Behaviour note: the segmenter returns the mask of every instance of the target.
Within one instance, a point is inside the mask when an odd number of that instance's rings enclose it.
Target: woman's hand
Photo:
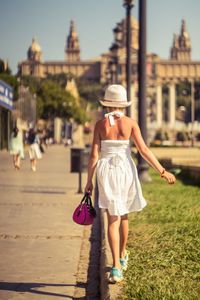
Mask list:
[[[167,180],[169,184],[174,184],[176,180],[175,176],[171,173],[166,171],[166,169],[161,176],[161,177],[166,179]]]
[[[90,193],[88,194],[92,195],[93,187],[93,183],[91,182],[87,182],[86,186],[85,187],[85,193]]]

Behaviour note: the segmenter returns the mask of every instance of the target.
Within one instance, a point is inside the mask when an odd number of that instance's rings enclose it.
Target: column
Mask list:
[[[56,117],[54,120],[54,138],[56,143],[60,144],[61,142],[61,132],[62,122],[61,118]]]
[[[175,124],[175,120],[176,104],[176,87],[175,83],[171,82],[173,83],[170,83],[169,88],[169,127],[172,129],[174,129]]]
[[[132,119],[133,117],[133,119],[138,121],[138,111],[137,106],[138,108],[138,98],[136,97],[136,93],[137,89],[136,82],[134,82],[133,84],[132,82],[131,89],[131,97],[132,103],[130,109],[130,115]]]
[[[156,117],[157,123],[158,128],[161,128],[162,124],[162,85],[160,84],[158,84],[156,88],[156,101],[157,109],[157,113]]]

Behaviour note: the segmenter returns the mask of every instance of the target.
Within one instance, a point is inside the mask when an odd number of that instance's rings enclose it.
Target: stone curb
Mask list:
[[[100,286],[101,296],[101,300],[110,300],[109,288],[108,285],[108,280],[106,272],[106,267],[108,264],[107,249],[106,230],[106,221],[105,214],[101,208],[100,210],[100,217],[101,235],[101,248],[100,267]]]
[[[109,272],[112,265],[112,257],[111,252],[109,246],[107,235],[107,218],[105,210],[101,209],[100,210],[100,216],[101,236],[101,247],[100,268],[100,284],[101,300],[113,300],[122,299],[122,286],[119,284],[109,284],[108,281]]]

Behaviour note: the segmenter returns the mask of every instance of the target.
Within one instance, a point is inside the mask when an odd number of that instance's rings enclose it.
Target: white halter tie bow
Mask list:
[[[110,118],[109,119],[110,126],[116,125],[115,124],[114,116],[121,117],[125,114],[124,113],[119,111],[114,111],[112,112],[106,113],[105,116],[106,117]]]

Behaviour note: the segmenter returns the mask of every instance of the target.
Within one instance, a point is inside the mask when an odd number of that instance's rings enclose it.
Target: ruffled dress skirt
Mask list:
[[[20,133],[19,131],[17,135],[15,138],[13,134],[12,133],[9,145],[9,151],[11,155],[19,155],[21,159],[24,159],[24,154],[23,139],[21,131]]]
[[[123,215],[135,211],[141,211],[145,207],[147,203],[143,196],[141,187],[138,175],[136,166],[131,156],[131,151],[129,143],[129,140],[101,140],[101,156],[97,164],[97,180],[98,184],[99,196],[98,203],[100,208],[108,209],[110,215]]]

